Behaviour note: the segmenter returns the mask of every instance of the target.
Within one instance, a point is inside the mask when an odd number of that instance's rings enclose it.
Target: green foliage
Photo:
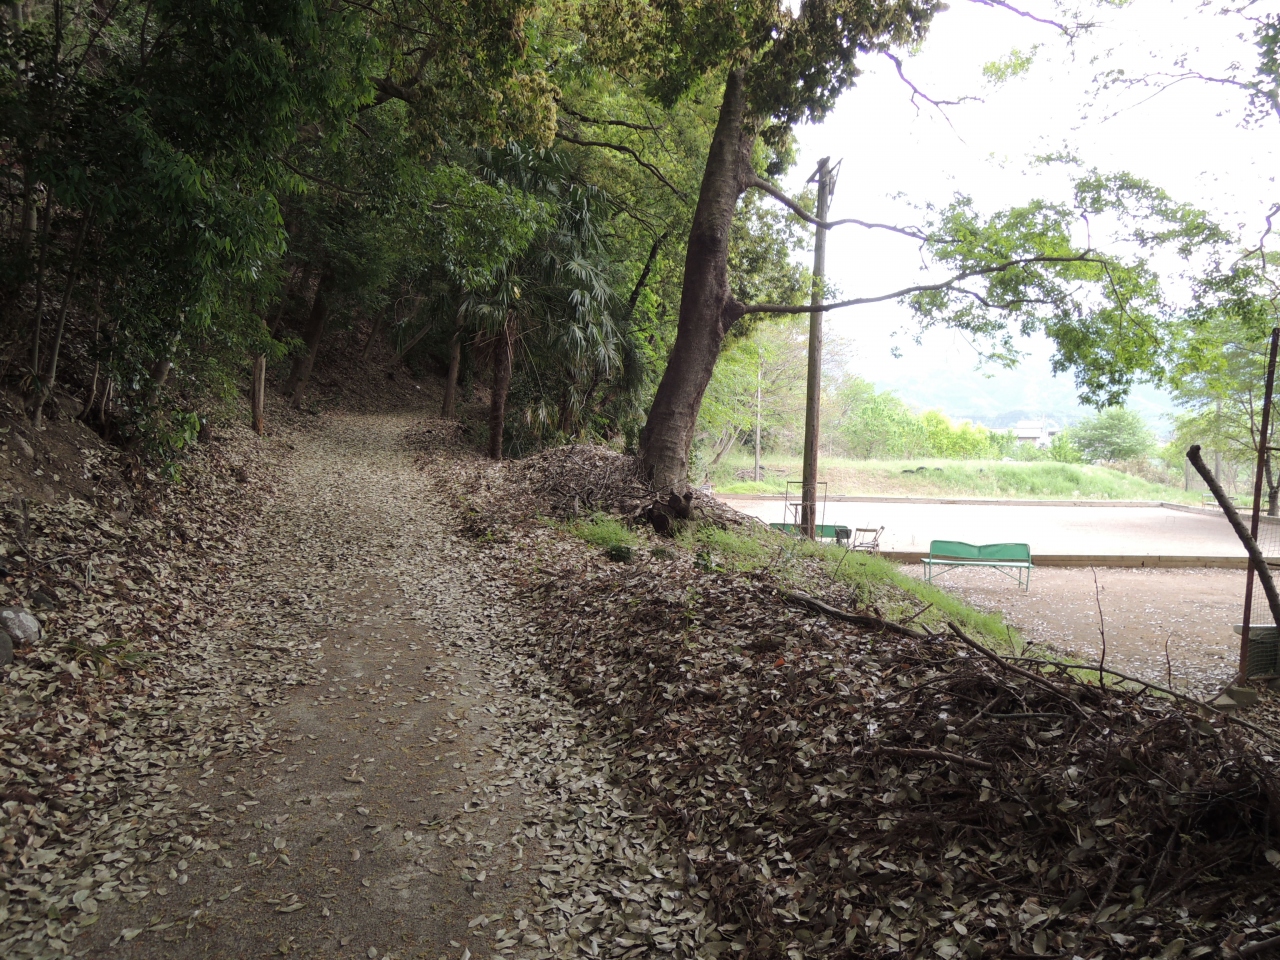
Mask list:
[[[1084,459],[1098,461],[1123,461],[1132,460],[1149,455],[1155,446],[1154,436],[1138,413],[1123,407],[1109,407],[1082,421],[1067,432],[1070,445],[1076,449]]]
[[[982,217],[969,198],[961,196],[945,208],[931,208],[923,234],[933,260],[953,277],[907,297],[925,328],[942,325],[963,329],[985,345],[988,358],[1010,367],[1018,361],[1013,337],[1042,333],[1054,343],[1053,371],[1073,371],[1082,400],[1097,406],[1118,405],[1137,380],[1164,381],[1167,355],[1174,344],[1176,325],[1151,259],[1162,252],[1185,258],[1211,252],[1231,239],[1201,210],[1174,202],[1163,190],[1130,175],[1090,172],[1077,179],[1071,203],[1034,202]],[[1094,222],[1114,224],[1114,253],[1095,247]]]
[[[1069,431],[1060,431],[1051,440],[1048,450],[1049,458],[1056,462],[1063,463],[1080,463],[1084,459],[1079,450],[1073,442]]]
[[[1028,72],[1033,64],[1039,45],[1033,45],[1027,52],[1015,48],[1006,56],[998,60],[989,62],[983,65],[982,70],[983,76],[993,84],[1001,84],[1015,77],[1020,76]]]
[[[601,513],[588,518],[576,521],[568,525],[568,529],[571,533],[590,544],[610,550],[617,548],[634,548],[639,544],[635,533],[615,518]]]

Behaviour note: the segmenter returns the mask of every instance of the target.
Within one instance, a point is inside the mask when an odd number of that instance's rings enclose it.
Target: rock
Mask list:
[[[58,605],[58,600],[53,596],[40,589],[36,589],[31,596],[33,603],[40,608],[49,609],[55,609]]]
[[[0,628],[18,644],[32,644],[38,642],[42,635],[42,628],[35,616],[23,608],[19,607],[7,607],[0,610]]]
[[[12,663],[14,658],[13,650],[14,648],[13,638],[6,632],[0,629],[0,666],[4,666]]]
[[[33,447],[22,435],[15,432],[13,435],[14,441],[20,451],[28,458],[34,458],[35,454]]]

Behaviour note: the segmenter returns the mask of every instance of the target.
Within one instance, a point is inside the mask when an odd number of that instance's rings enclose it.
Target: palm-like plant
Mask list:
[[[528,150],[514,144],[502,151],[482,154],[482,175],[535,195],[554,211],[521,254],[504,262],[486,287],[468,292],[458,314],[488,354],[492,364],[489,455],[496,460],[502,457],[507,403],[517,351],[528,374],[525,422],[539,438],[551,434],[567,436],[580,431],[591,399],[602,383],[626,371],[631,350],[624,321],[625,305],[616,294],[605,266],[609,262],[601,230],[610,213],[609,199],[602,189],[580,181],[567,157],[553,150]]]

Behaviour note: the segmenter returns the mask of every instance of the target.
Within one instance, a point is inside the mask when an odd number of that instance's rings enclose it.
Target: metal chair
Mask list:
[[[880,551],[880,539],[885,527],[875,528],[856,528],[849,544],[849,549],[855,552],[864,552],[878,555]]]

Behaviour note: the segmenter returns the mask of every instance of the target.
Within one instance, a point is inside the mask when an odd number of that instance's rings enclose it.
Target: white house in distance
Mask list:
[[[1046,419],[1038,420],[1019,420],[1012,429],[1017,441],[1033,444],[1038,448],[1046,448],[1050,445],[1051,439],[1063,429],[1057,424]]]

